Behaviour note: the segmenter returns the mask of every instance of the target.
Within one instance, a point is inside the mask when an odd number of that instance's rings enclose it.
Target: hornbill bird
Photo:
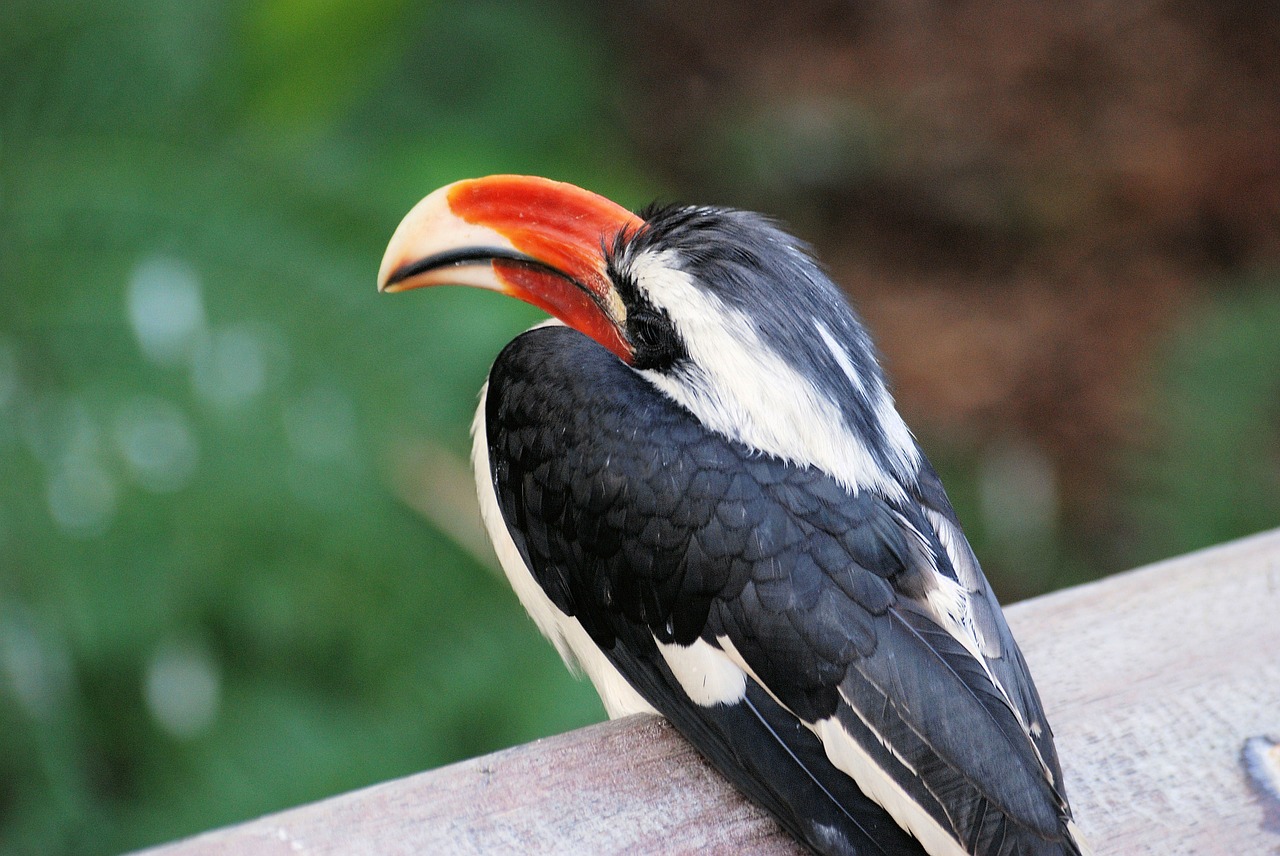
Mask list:
[[[568,664],[589,675],[611,717],[655,711],[666,717],[724,775],[816,854],[1076,854],[1087,853],[1072,819],[1050,730],[1028,669],[934,470],[897,412],[869,335],[843,295],[800,242],[761,215],[714,206],[652,206],[637,214],[575,185],[526,176],[493,176],[450,184],[421,200],[395,230],[378,274],[382,292],[453,283],[492,289],[534,304],[556,316],[508,343],[490,371],[474,424],[473,460],[484,522],[516,595]]]

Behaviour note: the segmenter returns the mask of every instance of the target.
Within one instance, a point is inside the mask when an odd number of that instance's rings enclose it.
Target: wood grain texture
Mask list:
[[[1246,739],[1258,735],[1280,736],[1280,529],[1265,534],[1019,604],[1008,611],[1011,627],[1022,644],[1056,733],[1071,799],[1082,827],[1100,854],[1227,854],[1234,856],[1273,856],[1280,853],[1280,834],[1263,826],[1270,808],[1250,785],[1240,756]]]
[[[1280,810],[1249,779],[1240,759],[1245,740],[1262,734],[1280,738],[1280,529],[1016,605],[1007,610],[1054,726],[1071,796],[1080,824],[1099,854],[1215,854],[1275,856],[1280,853],[1280,827],[1270,821]],[[372,854],[445,853],[669,854],[696,853],[797,854],[801,852],[770,820],[732,791],[662,720],[632,716],[340,796],[147,851],[155,856],[193,856],[315,853]]]

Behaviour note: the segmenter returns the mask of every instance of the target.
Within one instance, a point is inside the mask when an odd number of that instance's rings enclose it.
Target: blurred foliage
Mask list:
[[[636,162],[619,106],[616,58],[585,4],[318,0],[168,3],[151,0],[11,0],[0,6],[0,681],[0,853],[111,853],[164,840],[583,724],[603,716],[590,688],[571,679],[497,576],[404,497],[405,463],[438,456],[446,472],[465,456],[474,397],[500,345],[538,316],[521,305],[469,290],[378,299],[372,283],[384,244],[399,218],[427,190],[461,177],[499,171],[540,173],[579,182],[632,206],[663,194]],[[1127,508],[1128,557],[1155,557],[1225,540],[1279,520],[1280,298],[1266,277],[1216,293],[1168,341],[1155,398],[1165,438],[1142,451]],[[1057,515],[1051,461],[1015,440],[935,455],[981,555],[1027,575],[1003,592],[1027,594],[1097,574]],[[870,118],[848,111],[741,122],[709,150],[728,164],[752,163],[760,178],[835,158],[834,175],[858,178],[883,145]],[[827,151],[825,127],[861,143]]]
[[[496,350],[537,313],[487,294],[437,293],[429,300],[378,298],[372,284],[382,249],[399,217],[425,192],[451,179],[503,170],[556,174],[637,203],[639,181],[608,121],[606,64],[581,15],[567,6],[275,0],[266,3],[9,2],[0,7],[0,536],[0,853],[109,853],[167,839],[585,723],[602,715],[590,689],[572,680],[523,615],[503,582],[396,500],[389,487],[397,446],[430,436],[461,459],[476,393]]]
[[[1135,537],[1143,549],[1160,556],[1175,555],[1245,534],[1275,527],[1280,521],[1280,275],[1247,277],[1210,300],[1169,340],[1161,365],[1158,444],[1143,461],[1147,466],[1133,478],[1136,486],[1131,503],[1140,528]]]

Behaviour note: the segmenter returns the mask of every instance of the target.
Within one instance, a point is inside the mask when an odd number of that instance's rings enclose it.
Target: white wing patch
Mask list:
[[[910,536],[910,546],[915,563],[929,577],[924,599],[930,613],[938,625],[964,646],[969,655],[981,664],[992,681],[1008,699],[1008,696],[987,667],[984,655],[986,644],[984,637],[974,618],[971,590],[939,571],[933,550],[923,533],[900,513],[894,511],[893,515],[898,526]],[[936,531],[938,525],[933,516],[927,518]],[[946,550],[946,540],[939,534],[939,538]],[[953,550],[947,549],[948,556],[952,556]]]
[[[982,636],[973,622],[969,594],[961,585],[941,574],[934,572],[932,583],[925,597],[930,612],[939,625],[964,646],[969,655],[980,662],[984,662],[983,650],[984,644]]]
[[[746,697],[746,674],[723,650],[700,639],[688,646],[663,643],[655,639],[657,647],[686,695],[695,703],[703,707],[710,707],[719,704],[736,704]]]
[[[925,508],[926,518],[938,536],[961,582],[957,582],[933,570],[934,586],[926,596],[927,603],[939,625],[964,646],[970,655],[982,668],[1013,714],[1024,732],[1033,738],[1038,738],[1042,730],[1040,722],[1028,722],[1021,708],[1015,703],[1009,691],[990,668],[989,658],[1001,657],[1000,639],[983,634],[975,615],[971,599],[980,589],[979,571],[962,535],[952,523],[934,511]],[[1053,776],[1033,739],[1031,745],[1046,778],[1052,781]]]
[[[966,590],[974,592],[981,590],[982,582],[980,572],[963,536],[956,526],[936,511],[928,508],[923,508],[926,518],[932,527],[944,549],[960,581]]]
[[[958,841],[947,831],[880,767],[834,717],[811,723],[795,717],[821,740],[828,761],[854,780],[860,790],[889,813],[897,823],[918,839],[932,856],[967,856]],[[717,641],[726,656],[763,689],[782,707],[795,715],[754,672],[728,636],[718,636]],[[912,768],[873,727],[863,719],[868,728],[907,768]],[[861,719],[861,715],[842,694],[842,701]]]
[[[844,728],[834,716],[813,724],[805,723],[821,740],[828,759],[839,769],[851,777],[864,793],[888,812],[897,823],[918,839],[931,856],[968,856],[961,844],[915,801],[900,785],[884,772],[875,761]]]

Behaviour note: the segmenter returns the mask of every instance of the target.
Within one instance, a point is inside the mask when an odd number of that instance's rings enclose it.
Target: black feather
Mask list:
[[[921,507],[905,506],[867,492],[850,493],[823,473],[761,455],[707,430],[693,417],[592,341],[567,328],[551,327],[524,334],[506,348],[491,371],[485,422],[498,505],[524,560],[555,606],[577,619],[623,675],[730,779],[818,853],[920,853],[918,847],[830,761],[807,725],[833,717],[923,810],[959,840],[985,854],[1073,853],[1064,824],[1069,815],[1055,783],[1042,774],[1039,753],[1057,771],[1052,745],[1033,742],[1023,731],[1014,708],[964,647],[935,622],[919,595],[935,571],[956,576]],[[716,644],[728,638],[755,675],[743,702],[705,707],[690,701],[667,666],[655,641]],[[993,614],[1006,655],[996,666],[1024,716],[1035,693],[998,610]],[[951,515],[949,504],[929,487],[929,506]]]

